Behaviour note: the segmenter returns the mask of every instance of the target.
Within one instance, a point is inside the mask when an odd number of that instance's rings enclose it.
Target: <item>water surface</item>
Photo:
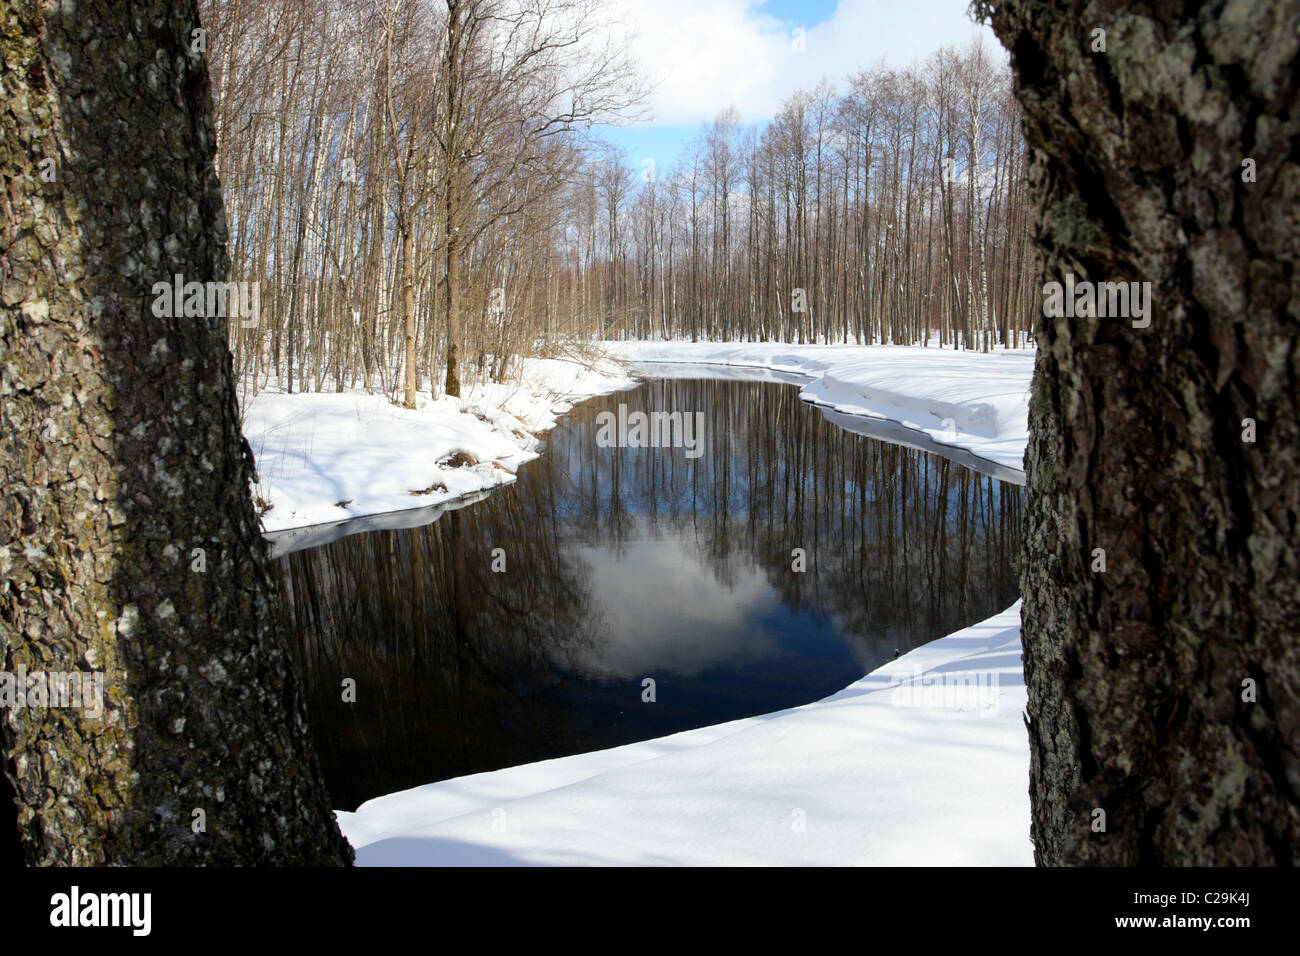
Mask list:
[[[593,400],[574,409],[551,434],[541,458],[522,467],[517,483],[423,527],[363,532],[279,559],[289,622],[307,682],[312,730],[335,808],[351,809],[371,797],[454,776],[593,750],[808,703],[841,689],[896,654],[990,616],[1017,598],[1011,559],[1018,546],[1021,488],[929,452],[853,433],[797,398],[797,387],[773,382],[654,379],[637,389]],[[692,460],[682,448],[600,447],[597,414],[632,410],[703,413],[702,455]],[[356,702],[343,701],[344,679],[355,681]]]

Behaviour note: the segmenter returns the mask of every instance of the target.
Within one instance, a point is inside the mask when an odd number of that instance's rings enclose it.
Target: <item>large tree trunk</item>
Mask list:
[[[1031,409],[1023,619],[1032,763],[1033,836],[1038,860],[1045,864],[1293,864],[1300,861],[1300,538],[1300,429],[1297,422],[1300,168],[1297,164],[1297,0],[1239,0],[1235,3],[1120,5],[1002,1],[993,5],[993,27],[1012,55],[1025,121],[1046,278],[1151,282],[1151,325],[1138,329],[1126,318],[1041,318]],[[1258,441],[1243,440],[1245,419],[1256,422]],[[1105,52],[1094,52],[1095,29],[1105,29]],[[1255,182],[1242,181],[1246,158],[1256,166]],[[1104,572],[1093,549],[1105,551]]]
[[[254,465],[239,426],[224,317],[158,317],[152,287],[155,282],[225,280],[226,229],[214,164],[206,59],[191,48],[199,23],[193,0],[45,2],[5,0],[0,45],[0,249],[4,250],[0,319],[0,395],[5,421],[0,433],[0,624],[5,670],[103,672],[104,709],[9,707],[2,713],[3,770],[17,793],[24,857],[30,864],[341,863],[352,856],[332,816],[310,743],[299,684],[288,657],[248,484]],[[39,176],[43,159],[52,159],[53,182]]]

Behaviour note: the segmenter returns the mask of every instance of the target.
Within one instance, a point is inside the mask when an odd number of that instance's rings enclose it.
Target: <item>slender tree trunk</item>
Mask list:
[[[458,371],[458,344],[460,337],[459,302],[458,290],[459,286],[460,257],[459,248],[453,239],[449,239],[446,246],[446,260],[445,293],[447,332],[447,350],[445,384],[445,394],[452,397],[460,397],[460,381]]]
[[[213,163],[214,142],[205,59],[190,46],[199,23],[193,0],[83,1],[73,6],[8,1],[0,34],[0,248],[4,248],[0,342],[0,387],[6,424],[0,431],[0,629],[5,671],[102,673],[102,707],[7,707],[0,728],[3,770],[16,793],[24,856],[30,864],[342,863],[352,852],[337,829],[309,740],[300,683],[286,650],[266,553],[248,492],[253,460],[240,432],[225,319],[208,315],[160,317],[154,283],[223,281],[227,275],[226,226]],[[48,157],[56,176],[47,182],[38,173]]]
[[[1051,5],[1007,0],[993,6],[993,25],[1012,56],[1025,123],[1046,280],[1150,282],[1150,327],[1123,317],[1040,318],[1027,459],[1028,495],[1022,580],[1025,669],[1028,687],[1033,833],[1037,859],[1044,864],[1294,864],[1300,861],[1300,467],[1297,382],[1300,378],[1300,255],[1297,87],[1297,0],[1102,8],[1078,2]],[[1105,30],[1105,52],[1094,51],[1095,29]],[[1242,181],[1247,158],[1255,168],[1253,181]]]
[[[458,365],[458,346],[461,338],[459,288],[460,255],[459,236],[459,175],[463,162],[460,127],[464,77],[460,74],[464,67],[463,48],[466,42],[462,0],[446,0],[448,32],[444,56],[444,102],[443,155],[445,163],[444,213],[443,220],[446,263],[445,290],[447,333],[447,353],[444,391],[448,396],[459,397],[461,392]]]
[[[404,403],[406,408],[415,408],[417,393],[416,342],[416,318],[414,294],[415,282],[413,259],[413,239],[411,226],[408,222],[402,233],[403,281],[403,303],[405,326],[405,362],[406,366]]]

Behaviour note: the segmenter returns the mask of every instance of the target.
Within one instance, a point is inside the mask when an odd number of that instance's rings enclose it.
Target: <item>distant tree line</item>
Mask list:
[[[639,170],[616,152],[586,165],[568,213],[586,220],[568,224],[564,275],[571,286],[571,316],[583,333],[639,337],[963,344],[970,348],[1023,344],[1041,300],[1032,281],[1037,265],[1028,229],[1030,208],[1024,178],[1026,158],[1007,70],[978,44],[964,51],[939,50],[916,69],[866,69],[850,76],[841,93],[824,80],[814,91],[793,94],[766,126],[745,128],[730,109],[717,117],[661,177],[654,157],[643,158]]]

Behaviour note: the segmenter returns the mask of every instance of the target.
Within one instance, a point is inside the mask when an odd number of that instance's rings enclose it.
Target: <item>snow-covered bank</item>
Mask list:
[[[806,706],[611,749],[440,782],[368,801],[354,813],[336,814],[362,865],[823,865],[1030,865],[1027,740],[1021,716],[1026,700],[1021,667],[1018,604],[996,616],[910,652],[824,700]]]
[[[1002,465],[1023,471],[1023,455],[1027,440],[1028,401],[1035,351],[996,349],[989,353],[914,346],[797,345],[778,343],[697,343],[675,342],[601,342],[600,348],[627,361],[692,363],[763,368],[806,377],[801,395],[808,400],[849,414],[893,420],[922,432],[938,443],[961,448]]]
[[[459,501],[514,480],[518,466],[536,457],[538,440],[574,402],[635,385],[617,360],[586,362],[551,359],[525,359],[520,382],[469,386],[461,399],[419,397],[417,409],[406,409],[360,390],[287,394],[277,388],[264,389],[244,403],[244,431],[256,456],[259,480],[253,489],[266,531],[274,532],[433,507]],[[899,422],[945,444],[1020,471],[1027,437],[1027,407],[1034,352],[1000,349],[988,354],[918,347],[794,345],[772,343],[603,342],[599,348],[626,362],[683,363],[763,370],[802,382],[802,397],[847,414]]]
[[[513,481],[518,465],[537,457],[538,434],[553,427],[574,402],[635,385],[618,363],[607,360],[591,363],[552,359],[525,359],[520,382],[466,386],[464,397],[431,400],[426,390],[415,409],[401,408],[383,395],[360,391],[285,394],[281,389],[265,389],[245,402],[243,428],[257,461],[258,481],[253,490],[260,508],[270,505],[261,518],[267,532],[441,504]]]

